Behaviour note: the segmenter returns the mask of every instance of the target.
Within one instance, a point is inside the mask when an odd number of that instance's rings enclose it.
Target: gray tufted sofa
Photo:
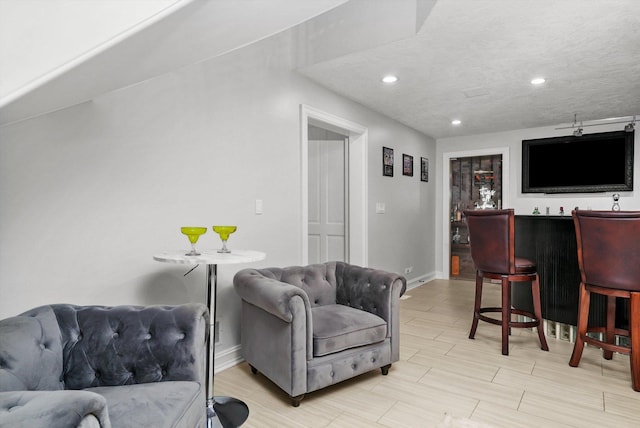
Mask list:
[[[342,262],[328,262],[322,264],[276,268],[240,270],[234,277],[234,288],[242,300],[241,331],[242,356],[250,364],[253,374],[260,372],[290,395],[293,405],[297,407],[305,394],[378,368],[386,375],[392,362],[399,360],[399,299],[406,289],[406,279],[399,275],[379,270],[352,265]]]
[[[0,320],[0,427],[58,428],[79,427],[203,427],[206,421],[204,376],[209,314],[205,305],[195,303],[173,306],[118,306],[112,307],[59,304],[37,307],[17,316]]]

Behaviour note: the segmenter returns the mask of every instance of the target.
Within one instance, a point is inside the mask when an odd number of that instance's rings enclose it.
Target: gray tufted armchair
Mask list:
[[[399,360],[399,299],[406,289],[406,279],[399,275],[379,270],[352,265],[342,262],[328,262],[311,266],[241,270],[234,277],[234,286],[242,301],[241,332],[242,354],[254,373],[260,372],[290,395],[293,405],[297,407],[305,394],[378,368],[386,375],[392,363]]]
[[[0,427],[58,428],[83,427],[201,427],[206,423],[204,374],[209,315],[205,305],[195,303],[175,306],[118,306],[114,307],[59,304],[38,307],[17,316],[0,320]]]

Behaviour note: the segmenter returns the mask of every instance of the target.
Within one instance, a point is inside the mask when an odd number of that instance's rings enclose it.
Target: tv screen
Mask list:
[[[617,191],[633,191],[634,145],[634,132],[615,131],[602,133],[588,134],[579,137],[571,136],[526,140],[522,140],[522,193],[575,193]]]

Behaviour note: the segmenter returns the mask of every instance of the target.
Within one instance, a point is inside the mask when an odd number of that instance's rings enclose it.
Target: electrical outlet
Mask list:
[[[405,271],[404,269],[405,274],[411,273],[413,269],[413,266],[411,266],[406,268],[405,267]]]

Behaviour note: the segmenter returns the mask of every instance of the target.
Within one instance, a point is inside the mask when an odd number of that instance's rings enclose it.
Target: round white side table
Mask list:
[[[217,287],[217,265],[247,263],[262,260],[266,257],[266,253],[249,250],[232,250],[228,253],[220,253],[215,250],[201,250],[199,256],[187,256],[185,250],[180,251],[158,253],[152,257],[160,262],[189,265],[197,265],[202,264],[207,266],[206,285],[207,300],[206,304],[210,312],[209,332],[207,348],[206,389],[207,426],[213,428],[216,418],[224,428],[234,428],[239,426],[248,419],[249,410],[247,405],[235,397],[213,396],[215,347],[215,333],[214,324],[216,319]]]

